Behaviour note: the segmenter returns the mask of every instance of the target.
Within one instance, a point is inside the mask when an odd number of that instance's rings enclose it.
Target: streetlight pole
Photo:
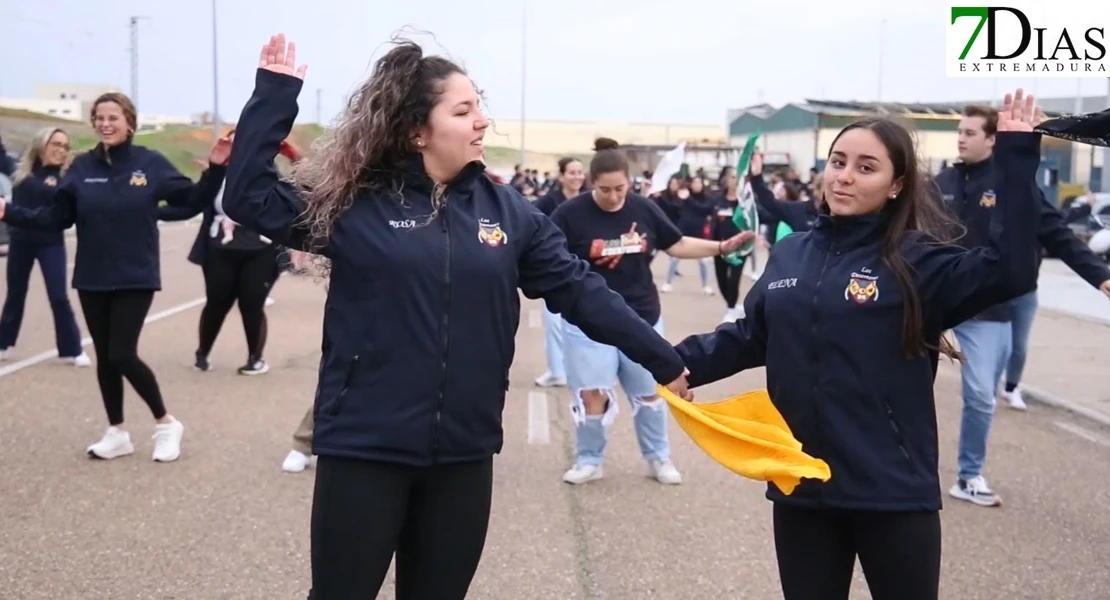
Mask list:
[[[217,24],[217,0],[212,0],[211,4],[212,10],[211,16],[212,20],[212,47],[213,69],[213,108],[212,112],[213,128],[213,144],[217,143],[220,138],[220,124],[219,111],[218,88],[218,63]]]
[[[526,104],[527,50],[527,0],[521,0],[522,10],[521,60],[521,106],[520,110],[521,114],[520,119],[521,138],[520,145],[520,163],[523,169],[526,162],[525,158]]]
[[[885,39],[885,31],[887,20],[885,17],[881,20],[879,33],[878,72],[878,79],[877,102],[882,102],[883,88],[883,73],[884,61]]]

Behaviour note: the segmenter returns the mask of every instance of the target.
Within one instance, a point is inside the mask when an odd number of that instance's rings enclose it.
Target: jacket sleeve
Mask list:
[[[757,368],[765,365],[767,341],[766,323],[764,317],[765,287],[755,285],[746,296],[744,302],[745,318],[722,324],[711,333],[689,336],[675,346],[690,373],[687,378],[690,387],[702,386],[723,379],[747,369]]]
[[[34,209],[12,203],[10,198],[7,203],[4,216],[2,220],[9,225],[18,228],[41,231],[63,231],[74,225],[76,219],[75,184],[76,177],[71,170],[62,180],[54,192],[48,204]]]
[[[807,205],[801,201],[783,201],[777,200],[762,178],[758,176],[753,176],[749,178],[757,206],[763,213],[761,220],[784,222],[796,231],[803,231],[807,229]]]
[[[227,173],[227,178],[222,205],[225,214],[235,222],[268,238],[283,246],[299,250],[308,250],[309,229],[300,219],[305,209],[304,200],[291,184],[280,177],[274,161],[280,150],[282,141],[288,137],[299,110],[297,101],[303,82],[298,78],[258,68],[254,92],[244,108],[239,119]],[[327,248],[311,248],[312,253],[328,256]]]
[[[526,200],[519,198],[517,202],[528,213],[521,216],[531,234],[525,241],[518,267],[519,287],[528,298],[543,298],[549,309],[580,329],[591,339],[603,344],[614,346],[650,372],[658,383],[667,384],[680,377],[685,367],[672,346],[626,304],[621,296],[609,289],[603,278],[591,270],[589,264],[570,253],[564,234],[554,223]]]
[[[1077,274],[1094,287],[1098,287],[1110,278],[1110,271],[1102,261],[1083,243],[1075,235],[1066,223],[1065,217],[1045,199],[1038,188],[1036,193],[1040,200],[1041,212],[1038,235],[1038,239],[1049,255],[1060,259]]]
[[[203,173],[196,185],[196,189],[189,195],[188,203],[177,205],[158,206],[158,220],[163,221],[184,221],[190,219],[203,212],[206,206],[210,206],[218,193],[226,172],[226,166],[210,164],[209,168]]]
[[[1020,132],[1000,132],[996,137],[995,162],[998,183],[997,206],[991,214],[989,245],[968,250],[924,240],[913,241],[907,248],[908,259],[916,272],[925,310],[934,312],[943,329],[951,328],[993,306],[1034,290],[1036,286],[1040,248],[1037,235],[1041,213],[1040,201],[1035,192],[1035,178],[1040,159],[1040,134]]]

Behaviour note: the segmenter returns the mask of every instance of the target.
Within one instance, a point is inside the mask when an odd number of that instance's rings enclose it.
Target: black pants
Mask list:
[[[781,583],[785,600],[847,600],[857,554],[873,600],[938,600],[941,557],[941,529],[939,512],[882,512],[799,509],[777,504],[774,508],[774,535]]]
[[[715,274],[719,289],[729,309],[735,308],[739,300],[739,296],[741,280],[744,264],[742,261],[740,265],[733,266],[720,257],[714,257]]]
[[[138,356],[137,349],[142,329],[153,300],[154,290],[125,290],[103,292],[78,291],[79,298],[97,359],[97,378],[110,425],[116,426],[124,422],[123,399],[124,394],[123,381],[125,377],[149,407],[156,420],[167,415],[158,383],[152,371]]]
[[[311,522],[312,589],[308,600],[359,600],[376,598],[396,552],[396,598],[400,600],[464,600],[484,549],[491,505],[493,460],[420,468],[377,462],[322,456],[318,457]]]
[[[264,349],[266,337],[265,303],[278,272],[276,252],[273,248],[246,251],[215,248],[209,248],[203,265],[207,300],[200,319],[198,352],[205,356],[209,354],[232,306],[237,303],[242,320],[250,358],[261,358]]]

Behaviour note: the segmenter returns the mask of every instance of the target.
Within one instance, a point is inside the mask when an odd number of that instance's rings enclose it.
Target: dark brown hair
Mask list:
[[[968,105],[963,108],[962,115],[965,117],[982,117],[984,121],[983,129],[986,136],[996,136],[998,121],[998,111],[991,107],[978,105]]]
[[[885,147],[894,169],[893,180],[903,182],[900,191],[883,209],[891,214],[881,244],[881,260],[894,273],[903,297],[902,347],[907,356],[921,356],[928,350],[933,350],[959,361],[960,355],[950,341],[942,336],[935,344],[923,338],[923,309],[911,266],[900,251],[907,232],[920,232],[928,243],[951,243],[953,234],[960,226],[936,199],[930,186],[934,185],[920,170],[913,139],[905,127],[889,119],[869,118],[854,122],[841,130],[830,146],[830,155],[840,137],[850,130],[864,129],[873,133]],[[823,199],[817,198],[818,205],[823,204]]]
[[[417,151],[412,136],[418,128],[425,125],[442,92],[442,82],[454,74],[467,74],[464,69],[448,58],[425,55],[417,43],[395,36],[392,40],[395,46],[375,63],[371,75],[351,96],[345,109],[333,127],[329,128],[314,151],[297,164],[294,179],[308,202],[304,218],[310,229],[311,249],[322,247],[330,236],[337,218],[349,208],[359,191],[369,189],[399,189],[401,169],[405,160]]]
[[[109,92],[101,95],[94,101],[90,110],[90,123],[95,126],[95,117],[98,106],[105,103],[115,103],[121,107],[125,121],[130,129],[128,137],[133,136],[138,127],[137,122],[137,111],[135,106],[131,99],[125,94],[118,92]]]
[[[629,170],[629,163],[624,153],[620,151],[618,142],[610,138],[600,137],[595,140],[594,148],[595,154],[590,163],[589,173],[590,179],[595,181],[600,176],[607,173],[618,172],[627,174]]]
[[[560,175],[565,174],[567,169],[571,163],[580,161],[576,158],[572,157],[563,157],[558,160],[558,171]]]

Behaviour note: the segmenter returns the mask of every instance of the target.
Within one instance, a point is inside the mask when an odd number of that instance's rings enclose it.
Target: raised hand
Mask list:
[[[750,158],[749,167],[749,174],[753,176],[758,176],[762,175],[763,169],[763,155],[759,152],[754,152]]]
[[[1033,95],[1025,96],[1022,88],[1018,88],[1014,94],[1007,93],[1004,98],[1004,103],[998,114],[998,131],[1032,132],[1043,120],[1043,111],[1041,107],[1037,106]]]
[[[209,163],[217,165],[226,165],[229,159],[231,153],[232,145],[228,138],[222,136],[213,146],[208,157]]]
[[[294,42],[286,43],[285,34],[276,34],[270,38],[269,42],[263,45],[260,55],[259,67],[273,72],[297,77],[303,81],[307,70],[307,65],[303,64],[296,66],[296,47]]]

